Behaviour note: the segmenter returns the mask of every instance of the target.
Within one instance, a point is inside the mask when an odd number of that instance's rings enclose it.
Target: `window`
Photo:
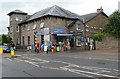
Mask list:
[[[19,32],[19,26],[17,26],[16,31]]]
[[[80,30],[80,24],[77,24],[76,28],[78,29],[76,30]]]
[[[22,42],[24,46],[24,36],[23,35],[22,40],[23,42]]]
[[[29,25],[27,30],[30,30],[30,26]]]
[[[25,24],[22,28],[23,32],[25,29]]]
[[[30,36],[28,36],[28,45],[30,45]]]
[[[20,43],[20,41],[18,37],[17,39],[17,45],[21,44]]]
[[[36,24],[33,25],[33,30],[37,29],[36,28]]]
[[[22,21],[22,17],[18,20],[21,21]]]
[[[76,46],[81,46],[81,39],[76,39]]]
[[[19,21],[19,17],[17,15],[16,20],[17,21]]]
[[[40,24],[40,28],[43,28],[44,27],[44,23],[43,22]]]

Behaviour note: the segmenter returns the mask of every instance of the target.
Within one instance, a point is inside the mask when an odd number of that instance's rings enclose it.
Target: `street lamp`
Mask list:
[[[84,48],[86,51],[86,28],[85,23],[85,19],[83,19],[84,31],[84,36],[83,34],[84,38]]]

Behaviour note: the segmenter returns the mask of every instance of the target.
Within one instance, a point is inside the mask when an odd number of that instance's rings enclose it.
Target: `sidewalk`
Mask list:
[[[76,50],[61,52],[49,52],[48,56],[49,55],[63,56],[67,57],[78,58],[83,58],[98,59],[105,59],[114,60],[118,60],[119,57],[117,56],[119,55],[118,52],[118,48],[110,48],[106,49],[98,50],[87,51],[89,50],[85,51],[80,51]],[[18,54],[22,54],[20,55],[25,54],[34,54],[38,55],[35,51],[34,53],[34,50],[28,50],[18,49],[20,50],[16,50],[15,52],[16,56]],[[45,52],[40,52],[39,55],[43,55],[45,54],[46,56]],[[10,54],[4,54],[4,58],[6,56],[8,56],[9,58]]]

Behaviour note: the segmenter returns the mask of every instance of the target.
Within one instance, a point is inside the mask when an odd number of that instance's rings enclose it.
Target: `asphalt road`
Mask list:
[[[100,77],[108,77],[108,79],[113,78],[120,79],[118,76],[119,73],[120,75],[120,71],[118,69],[118,62],[120,61],[114,60],[108,60],[84,58],[74,58],[55,55],[51,55],[41,54],[43,55],[37,54],[21,54],[21,56],[16,58],[3,58],[2,61],[2,77],[83,77],[96,78],[96,79]]]

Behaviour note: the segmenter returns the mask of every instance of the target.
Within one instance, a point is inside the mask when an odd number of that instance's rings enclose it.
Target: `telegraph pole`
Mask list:
[[[84,38],[84,50],[86,50],[86,28],[85,19],[83,19],[83,23],[84,29],[84,36],[83,34]]]

